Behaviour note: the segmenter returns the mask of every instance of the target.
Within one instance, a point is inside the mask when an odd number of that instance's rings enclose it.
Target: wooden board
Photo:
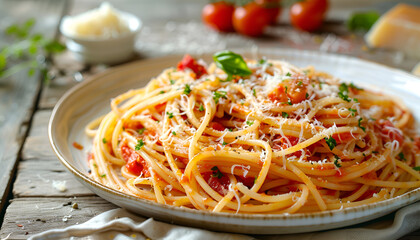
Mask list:
[[[66,196],[90,196],[94,195],[93,193],[78,182],[72,174],[68,172],[55,155],[49,143],[47,132],[48,121],[51,114],[51,110],[41,110],[36,112],[33,118],[31,130],[25,142],[22,153],[22,159],[18,167],[17,176],[14,184],[13,191],[14,197],[28,197],[53,196],[57,197]],[[58,181],[65,182],[66,190],[60,191],[52,186],[54,181]]]
[[[22,71],[7,79],[3,79],[0,85],[0,111],[1,115],[0,128],[0,136],[9,136],[0,138],[0,209],[3,209],[4,204],[9,191],[10,183],[14,173],[16,165],[17,157],[27,129],[27,124],[30,120],[40,87],[40,74],[38,73],[31,77],[28,77],[27,73]],[[53,0],[45,1],[19,1],[19,3],[10,0],[0,2],[0,22],[12,24],[11,20],[16,21],[17,18],[23,21],[32,17],[36,19],[37,23],[35,30],[42,33],[46,38],[52,38],[55,36],[57,27],[65,5],[65,0],[57,1]],[[0,42],[7,42],[4,35],[0,35],[0,38],[4,38]],[[48,19],[44,18],[48,14]]]
[[[73,197],[69,198],[17,198],[12,201],[6,212],[0,234],[1,239],[8,237],[8,239],[26,239],[33,234],[56,228],[62,228],[87,221],[89,219],[105,211],[116,208],[116,206],[98,197]],[[78,204],[78,209],[73,209],[72,206],[73,202]]]

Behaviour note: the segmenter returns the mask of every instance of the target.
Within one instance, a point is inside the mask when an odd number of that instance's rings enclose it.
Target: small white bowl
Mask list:
[[[60,27],[60,31],[66,38],[66,45],[69,50],[73,52],[77,60],[87,63],[94,63],[113,64],[122,62],[132,57],[134,52],[135,39],[142,27],[142,23],[139,18],[129,13],[119,12],[122,20],[126,22],[130,31],[122,34],[116,37],[100,37],[102,36],[93,37],[77,36],[69,30],[69,24],[71,24],[71,16],[65,16],[62,21]]]

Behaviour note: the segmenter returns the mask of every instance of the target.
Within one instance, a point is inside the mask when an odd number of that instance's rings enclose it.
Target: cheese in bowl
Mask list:
[[[134,51],[135,37],[140,30],[142,24],[140,20],[134,15],[117,10],[108,3],[103,3],[100,7],[75,16],[65,16],[60,27],[60,31],[67,39],[66,43],[68,48],[73,52],[78,60],[89,63],[115,63],[124,61],[131,57]]]

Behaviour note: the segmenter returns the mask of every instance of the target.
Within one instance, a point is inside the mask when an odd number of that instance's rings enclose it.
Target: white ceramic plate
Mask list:
[[[51,144],[59,159],[76,177],[84,185],[103,198],[117,205],[137,213],[143,215],[168,222],[213,230],[255,234],[281,234],[316,231],[336,228],[364,222],[387,214],[420,199],[420,188],[398,197],[369,205],[325,212],[287,215],[261,214],[246,215],[242,214],[213,213],[164,205],[138,198],[122,193],[93,181],[88,177],[87,154],[91,147],[91,139],[84,135],[84,127],[89,121],[109,111],[110,99],[130,89],[143,86],[153,77],[158,75],[163,69],[173,66],[180,60],[182,56],[172,56],[136,62],[118,67],[97,75],[73,88],[62,97],[53,110],[49,125],[49,136]],[[257,57],[265,56],[268,58],[285,60],[302,67],[312,65],[318,70],[325,71],[345,81],[351,81],[360,85],[374,88],[393,95],[400,96],[413,112],[416,118],[420,120],[420,79],[402,71],[390,68],[377,64],[350,57],[313,52],[276,49],[261,49]],[[84,150],[78,150],[71,146],[74,141],[83,144]],[[201,56],[210,63],[211,55]]]

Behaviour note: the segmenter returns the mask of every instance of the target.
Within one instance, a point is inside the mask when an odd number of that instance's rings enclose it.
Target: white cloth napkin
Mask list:
[[[375,221],[368,224],[360,224],[356,226],[327,231],[298,234],[280,235],[249,236],[245,235],[226,233],[211,232],[206,230],[169,224],[157,221],[151,218],[147,219],[132,214],[121,208],[108,211],[94,217],[83,224],[75,225],[62,229],[53,229],[31,236],[29,240],[72,239],[107,240],[110,239],[116,240],[141,239],[182,240],[191,239],[210,240],[214,239],[227,240],[231,240],[266,239],[271,240],[277,239],[288,240],[326,240],[330,239],[359,240],[378,240],[397,239],[420,228],[420,202],[418,202],[396,211],[394,219],[386,219],[382,221]]]

